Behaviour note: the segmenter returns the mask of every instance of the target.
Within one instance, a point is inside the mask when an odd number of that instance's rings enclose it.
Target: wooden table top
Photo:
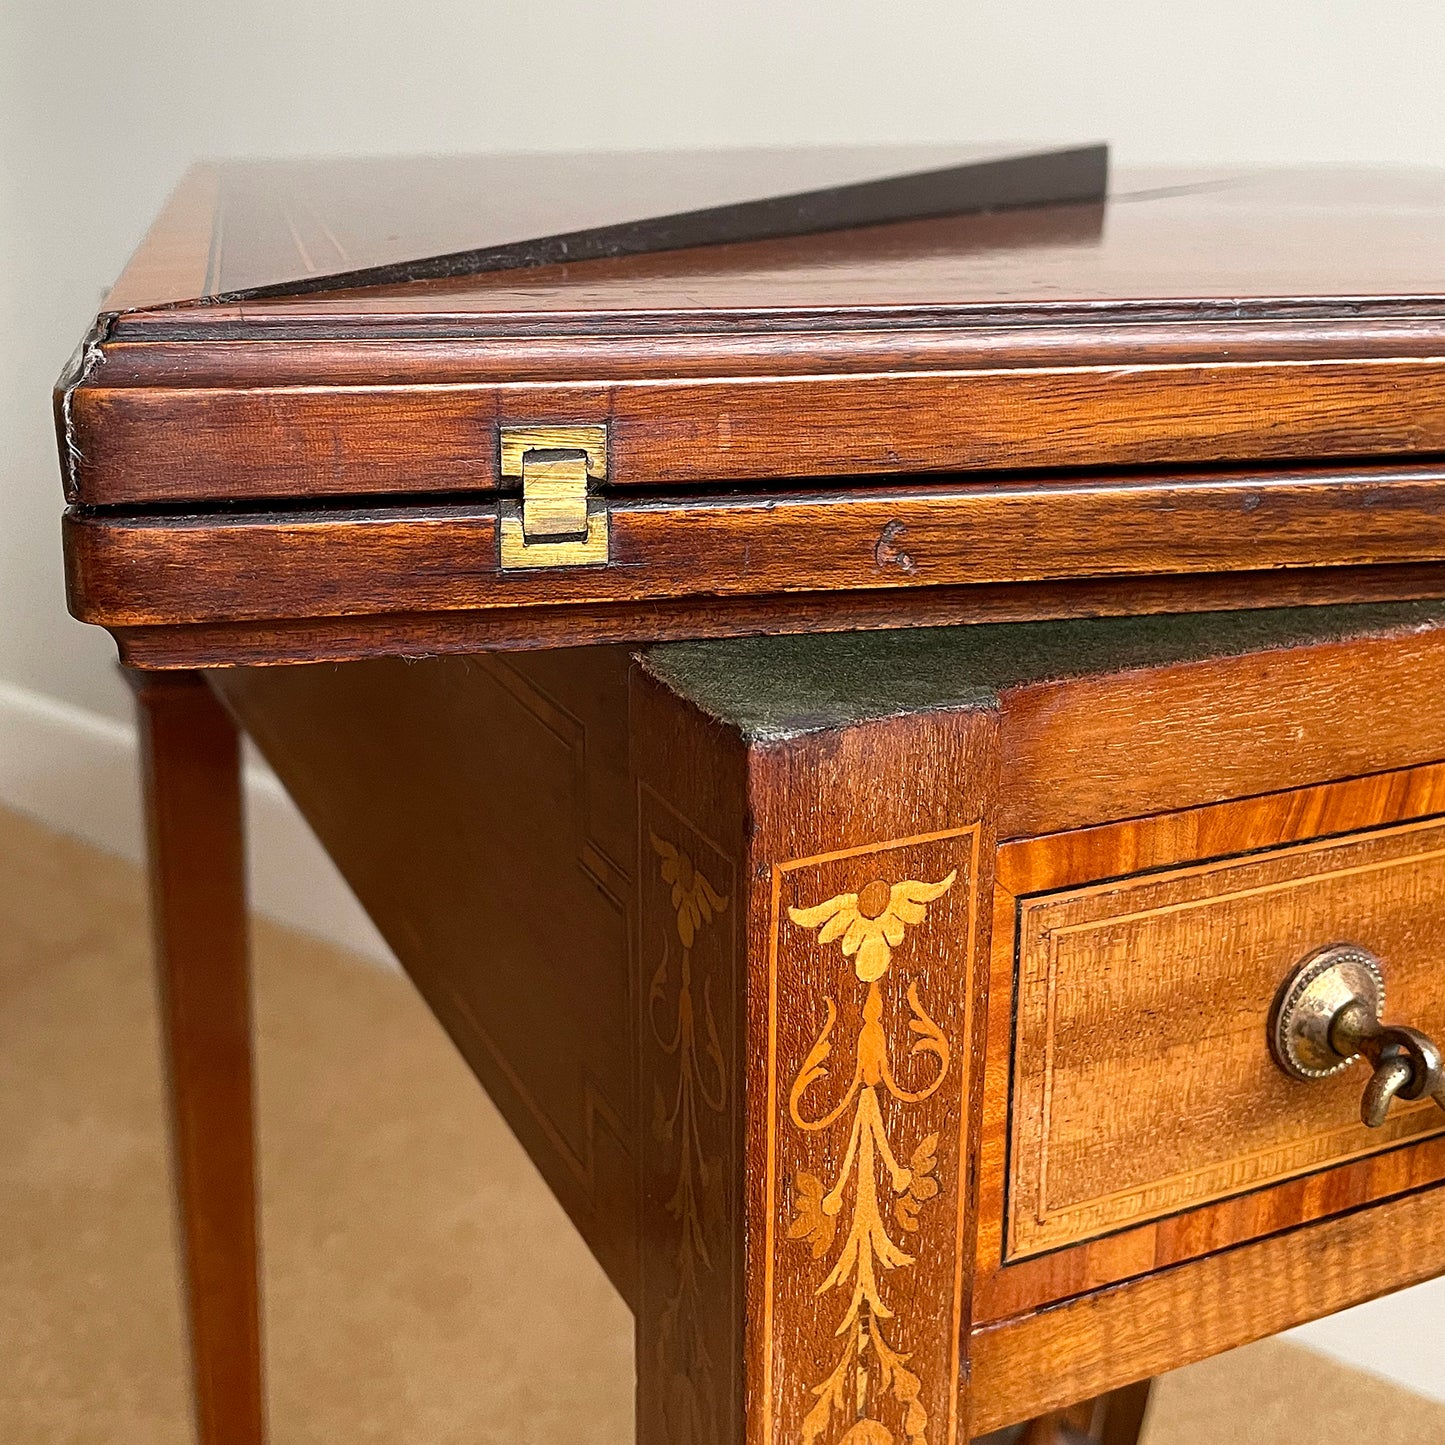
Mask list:
[[[167,314],[125,319],[138,336],[241,334],[331,335],[370,327],[379,335],[470,332],[543,320],[663,317],[705,326],[754,312],[757,323],[781,325],[788,313],[915,313],[936,323],[955,311],[981,323],[998,313],[1019,312],[1018,323],[1044,322],[1040,308],[1177,315],[1354,315],[1431,311],[1445,299],[1445,171],[1300,169],[1125,170],[1114,175],[1107,204],[1037,206],[577,263],[501,269],[440,279],[342,289],[329,273],[401,266],[406,255],[505,244],[507,238],[575,227],[604,213],[598,190],[626,184],[634,211],[712,194],[800,182],[806,160],[836,176],[879,166],[938,165],[964,152],[915,148],[832,152],[731,152],[583,157],[564,155],[202,166],[190,173],[103,308],[107,312],[168,307]],[[213,303],[212,295],[291,282],[307,294]]]
[[[1438,595],[1445,581],[1445,171],[1120,172],[1105,204],[1084,201],[342,290],[323,279],[339,266],[390,265],[416,242],[498,244],[525,232],[607,220],[596,198],[619,173],[644,175],[643,198],[685,193],[690,164],[739,188],[749,161],[735,153],[711,159],[506,157],[470,162],[315,163],[197,169],[176,194],[57,389],[72,608],[120,635],[127,656],[160,662],[350,656],[425,644],[428,650],[1192,607],[1266,605]],[[606,565],[508,571],[500,557],[501,516],[519,487],[502,465],[501,432],[536,425],[606,431],[606,457],[592,484],[612,530]],[[350,186],[375,199],[391,185],[393,220],[420,186],[451,196],[447,221],[368,230],[370,211],[341,204]],[[468,229],[475,196],[517,208],[483,234]],[[303,294],[203,299],[240,283],[302,285]],[[760,171],[773,184],[822,163],[772,154]],[[829,158],[838,179],[881,162]],[[1088,150],[1070,162],[1087,194]]]
[[[187,176],[104,307],[115,311],[196,300],[239,299],[268,293],[334,291],[341,285],[406,281],[630,254],[862,227],[883,222],[1056,202],[1102,201],[1106,189],[1107,149],[1101,145],[1038,149],[998,146],[816,148],[236,161],[198,166]]]

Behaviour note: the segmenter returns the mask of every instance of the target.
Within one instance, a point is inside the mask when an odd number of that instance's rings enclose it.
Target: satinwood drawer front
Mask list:
[[[1362,1062],[1331,1078],[1298,1083],[1281,1072],[1267,1044],[1271,1008],[1282,983],[1299,961],[1327,944],[1361,944],[1383,960],[1389,1017],[1440,1037],[1445,1031],[1445,820],[1435,817],[1119,876],[1018,898],[1005,1260],[1019,1260],[1361,1158],[1445,1129],[1445,1115],[1429,1101],[1395,1104],[1382,1128],[1367,1128],[1359,1120],[1360,1096],[1370,1069]]]

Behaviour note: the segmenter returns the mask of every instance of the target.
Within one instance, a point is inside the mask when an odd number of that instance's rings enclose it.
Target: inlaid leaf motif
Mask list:
[[[903,941],[907,928],[924,920],[927,905],[947,892],[956,879],[956,870],[934,884],[910,880],[891,885],[876,879],[859,892],[841,894],[809,908],[789,907],[789,917],[796,925],[809,929],[819,929],[818,941],[825,945],[841,938],[841,953],[854,961],[857,978],[866,983],[875,982],[889,970],[893,949]]]
[[[848,1368],[852,1362],[856,1351],[856,1344],[851,1338],[834,1371],[819,1385],[811,1388],[818,1401],[804,1417],[801,1426],[802,1445],[811,1445],[827,1427],[835,1410],[841,1412],[845,1407],[845,1387]]]
[[[713,1270],[706,1221],[724,1212],[718,1163],[705,1152],[703,1119],[724,1112],[728,1091],[728,1072],[712,1006],[711,979],[702,970],[700,991],[695,982],[693,949],[704,929],[726,908],[728,900],[712,887],[684,850],[650,833],[662,881],[669,886],[680,957],[667,931],[648,991],[645,1013],[659,1057],[676,1061],[665,1086],[654,1084],[650,1130],[670,1157],[672,1189],[664,1207],[677,1224],[676,1246],[671,1259],[674,1283],[661,1314],[654,1346],[660,1374],[670,1381],[662,1406],[667,1438],[681,1445],[718,1445],[718,1410],[714,1367],[701,1322],[703,1279]]]
[[[835,1236],[837,1220],[836,1214],[828,1214],[823,1210],[824,1187],[822,1181],[811,1173],[800,1171],[795,1177],[794,1218],[788,1230],[789,1238],[809,1240],[814,1258],[821,1258],[830,1247]]]
[[[921,1381],[919,1376],[905,1367],[909,1356],[892,1351],[875,1325],[870,1325],[870,1338],[878,1358],[882,1383],[905,1408],[904,1419],[905,1434],[911,1442],[925,1439],[927,1426],[927,1415],[921,1403]]]
[[[700,929],[726,908],[727,900],[716,892],[703,874],[696,870],[690,854],[651,833],[651,844],[661,860],[661,877],[671,885],[671,902],[675,911],[678,934],[684,948],[691,948]]]
[[[907,1231],[918,1230],[918,1216],[922,1204],[937,1195],[939,1187],[934,1175],[938,1134],[929,1135],[914,1151],[910,1159],[910,1180],[902,1195],[895,1201],[894,1216]]]

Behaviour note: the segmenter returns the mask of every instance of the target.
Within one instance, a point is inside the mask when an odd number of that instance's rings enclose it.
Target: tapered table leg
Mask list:
[[[261,1359],[247,931],[238,737],[234,725],[200,674],[129,674],[137,696],[142,739],[155,949],[172,1130],[173,1170],[177,1196],[199,1445],[261,1445],[264,1433]]]

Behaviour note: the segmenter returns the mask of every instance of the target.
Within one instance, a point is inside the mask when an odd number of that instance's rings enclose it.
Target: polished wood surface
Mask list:
[[[1301,629],[1287,645],[1252,650],[1246,638],[1251,614],[1197,620],[1219,651],[1233,657],[1182,659],[1169,665],[1073,677],[1064,684],[1028,681],[1006,691],[1001,700],[1009,715],[1011,741],[1001,831],[1008,837],[1082,827],[1107,820],[1186,809],[1223,799],[1304,787],[1318,781],[1407,768],[1445,756],[1445,707],[1430,678],[1445,657],[1437,603],[1387,624],[1388,608],[1374,613],[1380,631],[1373,637],[1330,636],[1331,608],[1299,615]],[[1337,615],[1357,625],[1372,613],[1346,610]]]
[[[1329,847],[1330,841],[1434,817],[1445,811],[1445,767],[1435,764],[1404,772],[1379,774],[1005,844],[998,859],[990,1001],[988,1075],[980,1152],[980,1220],[976,1256],[976,1318],[994,1322],[1228,1248],[1315,1218],[1416,1189],[1443,1177],[1445,1140],[1429,1137],[1405,1149],[1386,1148],[1282,1179],[1252,1178],[1231,1195],[1141,1222],[1124,1220],[1102,1237],[1026,1259],[1010,1258],[1006,1232],[1013,1173],[1028,1166],[1009,1151],[1014,1101],[1016,942],[1024,900],[1100,885],[1098,879],[1145,879],[1209,859],[1247,863],[1250,855]],[[1253,1098],[1240,1121],[1218,1113],[1218,1092],[1233,1082],[1222,1069],[1217,1076],[1201,1063],[1189,1074],[1192,1081],[1189,1110],[1176,1105],[1166,1115],[1176,1124],[1139,1120],[1140,1139],[1225,1150],[1253,1124]],[[1228,1044],[1239,1000],[1227,989],[1213,1012],[1201,1003],[1197,1025],[1200,1034]],[[1349,1097],[1339,1093],[1334,1124],[1357,1130],[1358,1092]],[[1256,1019],[1254,1041],[1251,1069],[1264,1059],[1265,1024]],[[1202,980],[1211,977],[1210,956],[1187,959]],[[1135,1018],[1137,1035],[1157,1038],[1149,1018]],[[1422,1009],[1437,1015],[1439,996],[1430,989]],[[1192,1107],[1196,1093],[1215,1104],[1215,1110]],[[1151,1055],[1141,1047],[1134,1062],[1146,1069]],[[1160,959],[1160,969],[1180,968],[1178,960]],[[1211,1121],[1211,1129],[1190,1128],[1195,1119]],[[1313,1109],[1309,1095],[1300,1094],[1300,1108]],[[1038,1077],[1036,1057],[1022,1067]],[[1179,988],[1198,990],[1191,976]],[[1267,1074],[1264,1093],[1278,1088]],[[1375,1142],[1359,1129],[1368,1151]]]
[[[959,1441],[1166,1369],[1165,1328],[1071,1367],[1066,1386],[1006,1357],[1002,1336],[1033,1352],[1051,1328],[1111,1331],[1115,1297],[1196,1323],[1179,1351],[1203,1353],[1309,1316],[1314,1298],[1297,1289],[1286,1303],[1220,1285],[1222,1262],[1268,1246],[1289,1253],[1302,1230],[1384,1214],[1445,1178],[1445,1138],[1426,1105],[1399,1110],[1379,1135],[1355,1122],[1361,1078],[1292,1085],[1270,1061],[1263,1018],[1294,958],[1338,934],[1380,950],[1395,988],[1392,1012],[1437,1032],[1445,1023],[1432,960],[1445,763],[1431,761],[1434,698],[1396,685],[1428,664],[1443,626],[1434,604],[1209,618],[1139,619],[662,646],[635,663],[622,648],[212,673],[299,803],[638,1316],[639,1438],[672,1445],[716,1419],[722,1439],[838,1441],[849,1418]],[[1395,1261],[1371,1248],[1322,1293],[1319,1313],[1437,1269],[1428,1238]],[[1063,744],[1110,685],[1139,704],[1105,710],[1097,778],[1074,799],[1061,781],[1088,775]],[[1273,776],[1251,754],[1269,686],[1276,716],[1301,720]],[[1397,697],[1389,727],[1327,699],[1346,675]],[[994,843],[1035,773],[1034,834]],[[1204,723],[1190,720],[1206,674],[1212,695],[1237,700]],[[1058,786],[1040,760],[1039,719],[1053,718]],[[1189,728],[1197,728],[1197,776],[1184,766]],[[1109,761],[1133,739],[1133,772]]]
[[[198,675],[134,676],[140,723],[162,1039],[168,1081],[173,1159],[199,1445],[260,1445],[264,1438],[249,978],[238,735],[230,719]]]
[[[816,733],[755,744],[750,794],[753,817],[749,1094],[766,1106],[749,1116],[750,1216],[748,1370],[757,1397],[758,1440],[835,1439],[855,1420],[872,1419],[899,1439],[967,1440],[975,1431],[960,1383],[972,1285],[963,1266],[973,1222],[969,1188],[976,1145],[977,1059],[992,866],[991,805],[998,745],[997,719],[985,712],[866,721],[842,734]]]
[[[399,959],[492,1097],[624,1298],[635,1300],[636,1261],[629,947],[636,847],[629,792],[625,653],[594,650],[413,664],[388,658],[346,669],[238,669],[212,675],[213,684],[261,748]]]
[[[986,1431],[1138,1378],[1183,1365],[1445,1273],[1445,1192],[1433,1187],[1362,1212],[1331,1219],[1149,1276],[1128,1289],[1102,1290],[1049,1310],[977,1331],[969,1342],[976,1429]]]
[[[636,1312],[637,1438],[639,1445],[672,1445],[679,1441],[742,1441],[756,1436],[748,1424],[747,1310],[744,1226],[752,1189],[744,1121],[749,1108],[746,1075],[750,887],[745,856],[747,755],[739,740],[629,673],[629,723],[637,888],[633,991],[639,1283]]]
[[[1055,583],[791,593],[781,608],[777,596],[693,597],[653,600],[635,607],[598,604],[287,619],[266,622],[117,627],[112,632],[123,660],[138,667],[157,670],[348,661],[374,657],[541,650],[576,646],[746,636],[766,632],[779,636],[1007,622],[1208,612],[1220,619],[1237,610],[1445,598],[1445,563],[1381,567],[1327,568],[1108,580],[1070,579]]]
[[[1286,464],[1340,458],[1342,482],[1354,471],[1345,459],[1429,455],[1445,450],[1445,426],[1439,419],[1445,364],[1429,353],[1341,359],[1141,360],[1138,339],[1121,338],[1117,353],[1065,364],[1021,366],[868,357],[866,367],[813,366],[809,347],[788,336],[747,369],[675,380],[662,353],[636,378],[526,379],[526,356],[509,346],[506,377],[472,378],[425,368],[405,382],[387,382],[404,361],[393,346],[373,354],[374,374],[332,382],[319,356],[299,382],[203,385],[200,376],[225,364],[191,356],[178,376],[170,347],[154,358],[133,347],[130,372],[109,372],[106,347],[64,404],[64,442],[70,500],[89,506],[286,502],[297,497],[488,495],[499,489],[497,430],[507,424],[606,425],[610,428],[608,493],[636,487],[665,496],[683,487],[729,488],[806,478],[839,479],[1091,467],[1174,467],[1240,461]],[[1443,333],[1412,343],[1432,353],[1445,350]],[[1151,513],[1144,493],[1137,509],[1142,525]]]
[[[510,273],[499,273],[333,295],[283,298],[145,320],[142,325],[301,327],[311,318],[402,316],[455,318],[577,312],[708,312],[734,309],[1018,307],[1098,302],[1152,308],[1162,303],[1216,300],[1260,314],[1290,315],[1289,301],[1321,301],[1338,316],[1403,310],[1389,303],[1440,299],[1445,175],[1441,170],[1197,169],[1122,171],[1113,178],[1107,224],[1074,214],[1075,207],[914,222],[888,227]],[[559,217],[575,193],[587,200],[590,170],[608,184],[608,157],[562,155],[448,160],[395,159],[379,182],[396,196],[446,169],[496,166],[498,175]],[[804,153],[671,153],[635,158],[630,182],[654,209],[657,186],[699,185],[688,173],[706,168],[761,171],[773,191],[816,162]],[[488,220],[477,199],[442,174],[453,190],[454,236]],[[948,158],[942,151],[883,151],[889,170]],[[318,195],[340,192],[349,178],[341,161],[332,178],[310,174]],[[110,310],[156,304],[137,293],[107,302]],[[295,163],[276,163],[278,190],[297,173]],[[381,225],[360,245],[382,244]],[[411,219],[392,215],[390,230]]]
[[[273,623],[320,629],[307,658],[436,648],[449,631],[507,646],[536,645],[551,608],[571,608],[572,642],[817,627],[821,597],[895,627],[945,605],[963,622],[994,615],[988,587],[1027,588],[1036,616],[1070,609],[1060,584],[1134,582],[1146,608],[1148,588],[1193,578],[1180,605],[1199,606],[1209,578],[1228,573],[1240,605],[1266,605],[1309,590],[1332,601],[1374,594],[1379,569],[1439,566],[1445,309],[1434,262],[1445,183],[1434,173],[1272,172],[1121,179],[1105,206],[1044,207],[394,287],[219,305],[146,306],[143,296],[167,274],[192,279],[213,174],[193,177],[139,259],[123,311],[102,316],[57,388],[59,448],[72,514],[66,542],[75,613],[127,634],[127,647],[157,658],[172,627]],[[593,505],[610,519],[611,549],[504,570],[498,524],[517,487],[499,467],[503,426],[606,427],[607,475],[593,479]],[[528,194],[566,209],[559,159]],[[172,648],[173,666],[212,660]]]
[[[214,163],[196,163],[184,174],[101,305],[105,314],[206,294],[212,259],[221,189],[221,169]]]
[[[783,148],[719,151],[548,153],[236,161],[199,166],[189,174],[102,307],[108,312],[196,301],[337,290],[340,286],[395,284],[607,257],[842,230],[919,218],[1103,199],[1108,149],[1098,145],[1043,149],[1001,145]]]
[[[1105,482],[1054,478],[1023,484],[916,486],[766,499],[722,498],[620,503],[610,506],[610,557],[607,565],[507,570],[499,543],[497,508],[470,505],[172,516],[74,515],[67,519],[70,597],[75,613],[109,628],[502,608],[511,616],[529,609],[611,603],[635,620],[654,600],[862,590],[921,591],[937,586],[1059,581],[1075,577],[1124,578],[1302,567],[1426,563],[1445,555],[1445,475],[1433,469],[1393,468],[1347,475],[1304,473],[1147,477]],[[1242,546],[1240,527],[1257,525],[1260,535]]]
[[[1445,930],[1445,828],[1433,820],[1159,871],[1111,876],[1110,881],[1032,895],[1018,902],[1008,1259],[1037,1254],[1388,1148],[1423,1133],[1445,1133],[1445,1115],[1430,1101],[1396,1110],[1380,1129],[1367,1129],[1358,1118],[1362,1079],[1356,1070],[1307,1086],[1285,1077],[1263,1046],[1275,997],[1295,963],[1335,941],[1357,941],[1386,960],[1390,1008],[1432,1035],[1443,1032],[1445,1001],[1434,988],[1441,963],[1434,944]]]

